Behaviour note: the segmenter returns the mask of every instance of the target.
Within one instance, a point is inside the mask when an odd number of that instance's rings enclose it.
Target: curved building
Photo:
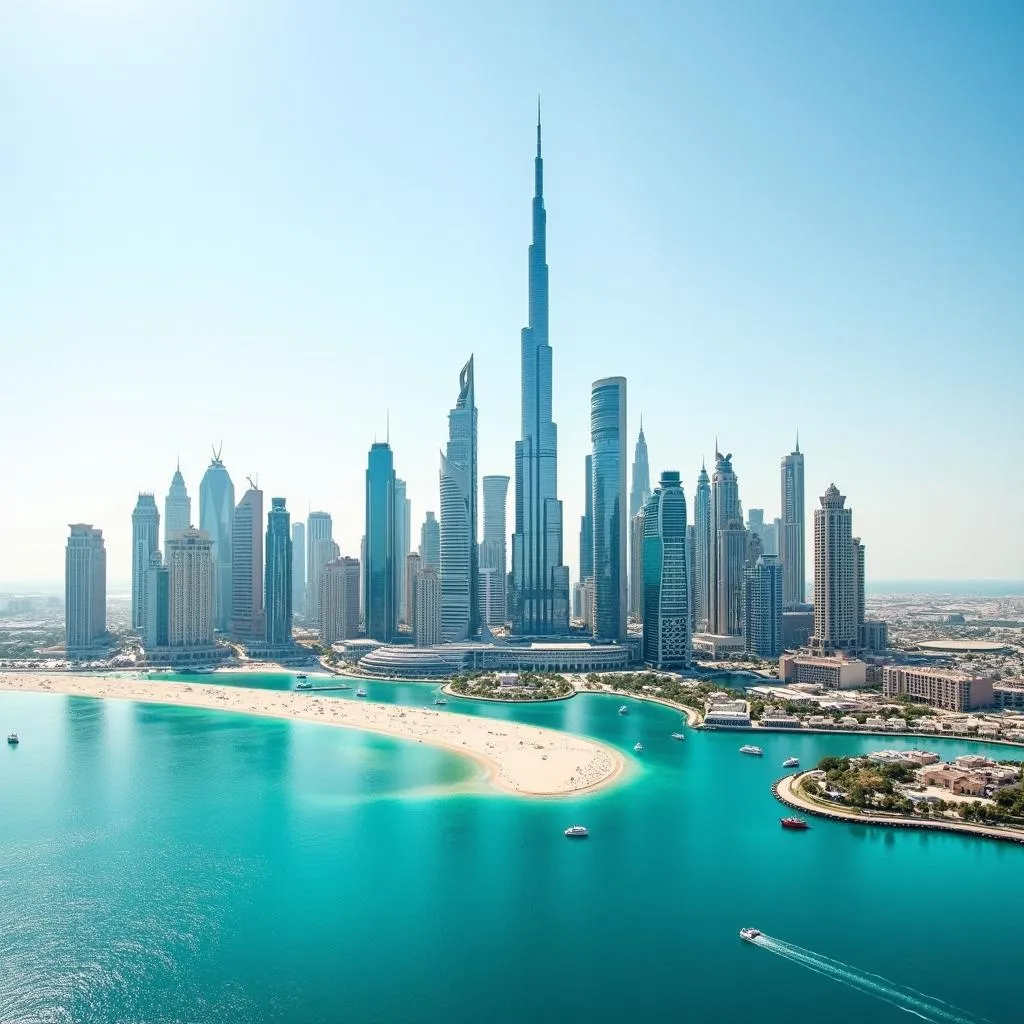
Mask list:
[[[678,472],[667,471],[662,474],[659,486],[648,500],[644,514],[643,561],[644,585],[643,656],[646,663],[657,668],[684,667],[691,659],[691,642],[687,548],[687,516],[686,503]]]
[[[440,559],[442,630],[442,640],[446,642],[465,640],[479,630],[478,604],[479,596],[477,534],[477,415],[474,393],[473,356],[460,372],[460,390],[456,405],[449,413],[449,439],[446,453],[441,456],[440,481]]]
[[[621,377],[599,379],[593,383],[591,397],[592,483],[593,574],[594,582],[594,635],[609,640],[622,640],[626,635],[627,514],[626,471],[626,379]]]
[[[233,483],[220,457],[220,450],[214,450],[213,457],[200,483],[200,530],[207,534],[211,544],[211,555],[213,566],[213,593],[214,625],[216,629],[226,632],[230,627],[232,615],[232,532],[235,504]]]

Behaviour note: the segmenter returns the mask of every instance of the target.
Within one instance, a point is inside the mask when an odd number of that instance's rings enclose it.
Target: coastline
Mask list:
[[[341,700],[300,691],[280,691],[202,683],[164,682],[118,676],[0,672],[0,692],[25,692],[100,699],[117,699],[318,723],[343,728],[356,729],[435,746],[473,759],[484,771],[488,782],[499,790],[522,796],[560,796],[590,793],[610,785],[622,775],[627,759],[615,749],[593,740],[545,728],[454,713],[364,701]]]
[[[561,696],[549,698],[539,698],[511,699],[464,694],[457,693],[451,689],[450,681],[443,684],[440,688],[440,692],[446,696],[457,699],[509,705],[528,704],[542,704],[553,703],[570,699],[576,696],[580,691],[574,688],[570,693]]]
[[[796,789],[798,783],[811,772],[807,771],[783,777],[773,784],[772,793],[782,804],[815,816],[842,822],[873,825],[895,828],[906,828],[968,835],[1024,845],[1024,830],[983,825],[946,819],[929,819],[881,813],[864,814],[854,810],[814,801]]]
[[[577,687],[576,693],[608,694],[636,700],[657,703],[670,708],[683,714],[686,719],[689,728],[702,728],[703,716],[694,708],[680,704],[662,697],[650,695],[643,695],[619,690],[612,688],[604,688],[597,690]]]
[[[711,727],[708,731],[751,733],[756,731],[801,734],[810,734],[860,736],[899,737],[923,740],[954,740],[962,742],[975,742],[987,744],[997,744],[1010,747],[1024,748],[1024,743],[1011,740],[990,738],[967,734],[959,735],[923,732],[902,732],[860,729],[842,729],[838,728],[826,729],[806,727],[764,726],[752,724],[750,728]]]

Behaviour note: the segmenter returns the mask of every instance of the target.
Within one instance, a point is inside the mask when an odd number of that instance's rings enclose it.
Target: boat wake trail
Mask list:
[[[984,1018],[973,1015],[966,1010],[873,973],[860,970],[850,965],[762,933],[752,940],[753,944],[802,966],[816,973],[881,1000],[921,1019],[939,1024],[992,1024]]]

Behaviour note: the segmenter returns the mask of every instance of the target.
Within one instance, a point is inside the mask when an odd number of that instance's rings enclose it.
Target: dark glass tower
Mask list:
[[[396,632],[398,608],[395,563],[397,547],[395,532],[395,475],[392,450],[387,442],[375,442],[370,449],[366,474],[365,566],[363,584],[366,636],[384,642],[390,642]]]
[[[285,507],[285,498],[274,496],[267,520],[265,563],[265,594],[266,640],[269,645],[289,644],[292,639],[292,548],[290,516]]]
[[[548,268],[546,260],[546,214],[544,205],[540,114],[538,105],[537,144],[535,163],[535,190],[532,209],[532,242],[529,248],[529,325],[523,329],[521,339],[521,440],[515,443],[515,530],[512,541],[512,620],[514,633],[529,635],[562,634],[568,632],[569,604],[569,570],[563,563],[562,505],[557,496],[557,429],[552,420],[552,356],[548,333]]]

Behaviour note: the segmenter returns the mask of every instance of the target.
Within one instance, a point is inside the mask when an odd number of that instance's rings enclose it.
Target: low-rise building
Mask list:
[[[732,729],[742,728],[749,729],[752,725],[749,712],[736,710],[728,710],[716,705],[704,715],[704,726],[708,728],[719,729],[719,728]]]
[[[850,689],[864,686],[866,682],[866,664],[862,661],[840,657],[830,657],[796,654],[786,654],[781,657],[779,663],[779,676],[785,683],[807,683],[818,684],[827,689]]]
[[[907,730],[907,723],[905,719],[897,717],[891,717],[886,720],[886,727],[887,731],[898,732],[903,732]]]
[[[746,649],[745,639],[741,636],[724,635],[705,633],[697,633],[692,636],[691,644],[693,656],[699,655],[714,659],[727,657],[733,654],[745,653]]]
[[[801,720],[795,716],[780,710],[773,710],[763,712],[760,721],[760,725],[765,728],[802,728]]]
[[[846,729],[854,729],[858,728],[860,724],[856,718],[852,716],[843,716],[836,724],[840,727]]]
[[[868,730],[885,730],[886,726],[886,720],[879,716],[868,716],[863,727]]]
[[[993,703],[993,678],[975,676],[959,671],[916,666],[890,665],[883,668],[883,691],[886,697],[906,697],[919,702],[957,712],[988,706]]]
[[[830,729],[835,725],[834,720],[830,717],[822,715],[811,715],[807,721],[807,727],[817,729]]]
[[[1024,711],[1024,685],[1016,684],[995,684],[993,688],[993,706],[998,709],[1003,710]]]

